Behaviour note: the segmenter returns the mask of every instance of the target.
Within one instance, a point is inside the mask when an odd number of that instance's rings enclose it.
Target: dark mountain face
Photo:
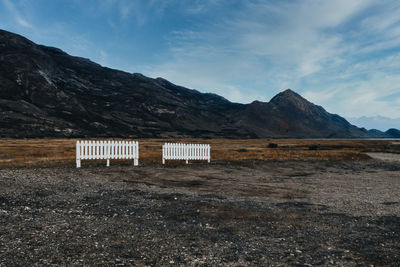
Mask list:
[[[232,103],[214,94],[204,94],[175,85],[161,78],[151,79],[139,74],[131,74],[103,67],[86,59],[70,56],[58,49],[36,45],[27,39],[1,30],[0,35],[0,82],[1,135],[14,137],[65,136],[112,136],[151,137],[174,136],[220,136],[235,137],[241,135],[234,130],[224,132],[225,125],[229,124],[231,112],[241,109],[242,105]]]
[[[270,102],[266,103],[256,101],[247,106],[245,110],[241,114],[240,126],[245,127],[251,127],[258,136],[287,137],[306,138],[362,138],[368,136],[368,132],[358,128],[350,124],[343,118],[337,115],[328,113],[321,107],[311,103],[293,91],[289,89],[272,98]]]
[[[27,39],[15,34],[0,30],[0,136],[5,137],[177,137],[197,137],[212,138],[216,137],[235,138],[302,137],[368,137],[368,132],[351,125],[344,119],[339,116],[328,113],[324,109],[309,102],[291,90],[287,90],[277,95],[268,103],[256,101],[248,105],[233,103],[215,94],[205,94],[173,84],[161,78],[152,79],[139,74],[132,74],[103,67],[87,59],[71,56],[58,49],[35,44]]]
[[[392,128],[388,130],[384,133],[387,135],[392,138],[400,138],[400,130]]]

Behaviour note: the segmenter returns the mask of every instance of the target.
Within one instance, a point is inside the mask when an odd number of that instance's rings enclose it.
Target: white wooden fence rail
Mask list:
[[[206,144],[189,144],[169,143],[165,143],[162,148],[162,163],[165,164],[165,160],[185,160],[187,165],[188,160],[206,160],[210,163],[210,145]]]
[[[139,142],[131,141],[77,141],[76,146],[76,162],[77,168],[81,168],[81,160],[88,159],[107,159],[107,167],[110,163],[110,159],[134,159],[134,165],[137,166],[139,157]]]

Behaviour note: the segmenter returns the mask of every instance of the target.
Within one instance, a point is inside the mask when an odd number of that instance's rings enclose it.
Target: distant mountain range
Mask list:
[[[361,127],[365,127],[367,129],[377,129],[383,131],[384,131],[391,128],[396,128],[400,127],[400,118],[390,118],[381,116],[377,116],[369,117],[364,116],[360,117],[351,117],[347,118],[349,122],[355,125],[357,125]]]
[[[371,131],[356,127],[338,115],[328,113],[322,107],[311,103],[290,89],[280,93],[267,102],[254,101],[250,104],[233,103],[220,96],[181,87],[161,78],[152,79],[137,73],[133,74],[104,67],[87,59],[71,56],[59,49],[36,44],[23,37],[0,29],[0,136],[16,138],[37,137],[189,137],[216,138],[353,138],[400,137],[400,131],[393,129],[387,132]]]

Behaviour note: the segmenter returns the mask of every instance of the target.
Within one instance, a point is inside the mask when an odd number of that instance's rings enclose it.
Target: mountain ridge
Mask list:
[[[308,101],[292,90],[288,89],[278,94],[268,102],[255,101],[249,104],[234,103],[218,95],[211,93],[203,93],[174,84],[162,78],[150,78],[138,73],[129,73],[104,67],[85,58],[72,56],[57,48],[38,45],[23,37],[0,29],[0,115],[0,136],[16,138],[38,137],[182,137],[221,138],[373,138],[376,134],[354,126],[338,115],[329,113],[323,108]]]
[[[366,116],[363,116],[359,117],[348,117],[347,119],[350,123],[358,125],[361,127],[364,127],[368,129],[376,129],[383,132],[388,130],[392,128],[396,128],[400,126],[400,118],[393,118],[381,116],[374,116],[370,117]]]

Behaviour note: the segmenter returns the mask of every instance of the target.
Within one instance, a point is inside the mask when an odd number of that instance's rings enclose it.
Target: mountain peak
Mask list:
[[[279,93],[270,100],[270,104],[271,103],[278,105],[285,104],[303,105],[309,103],[309,102],[297,93],[290,89],[286,89],[286,90],[280,93]]]
[[[287,89],[283,91],[277,94],[277,95],[273,98],[281,96],[279,97],[292,98],[292,97],[299,98],[303,98],[300,95],[291,89]]]
[[[283,94],[298,94],[291,89],[289,88],[281,92]]]

